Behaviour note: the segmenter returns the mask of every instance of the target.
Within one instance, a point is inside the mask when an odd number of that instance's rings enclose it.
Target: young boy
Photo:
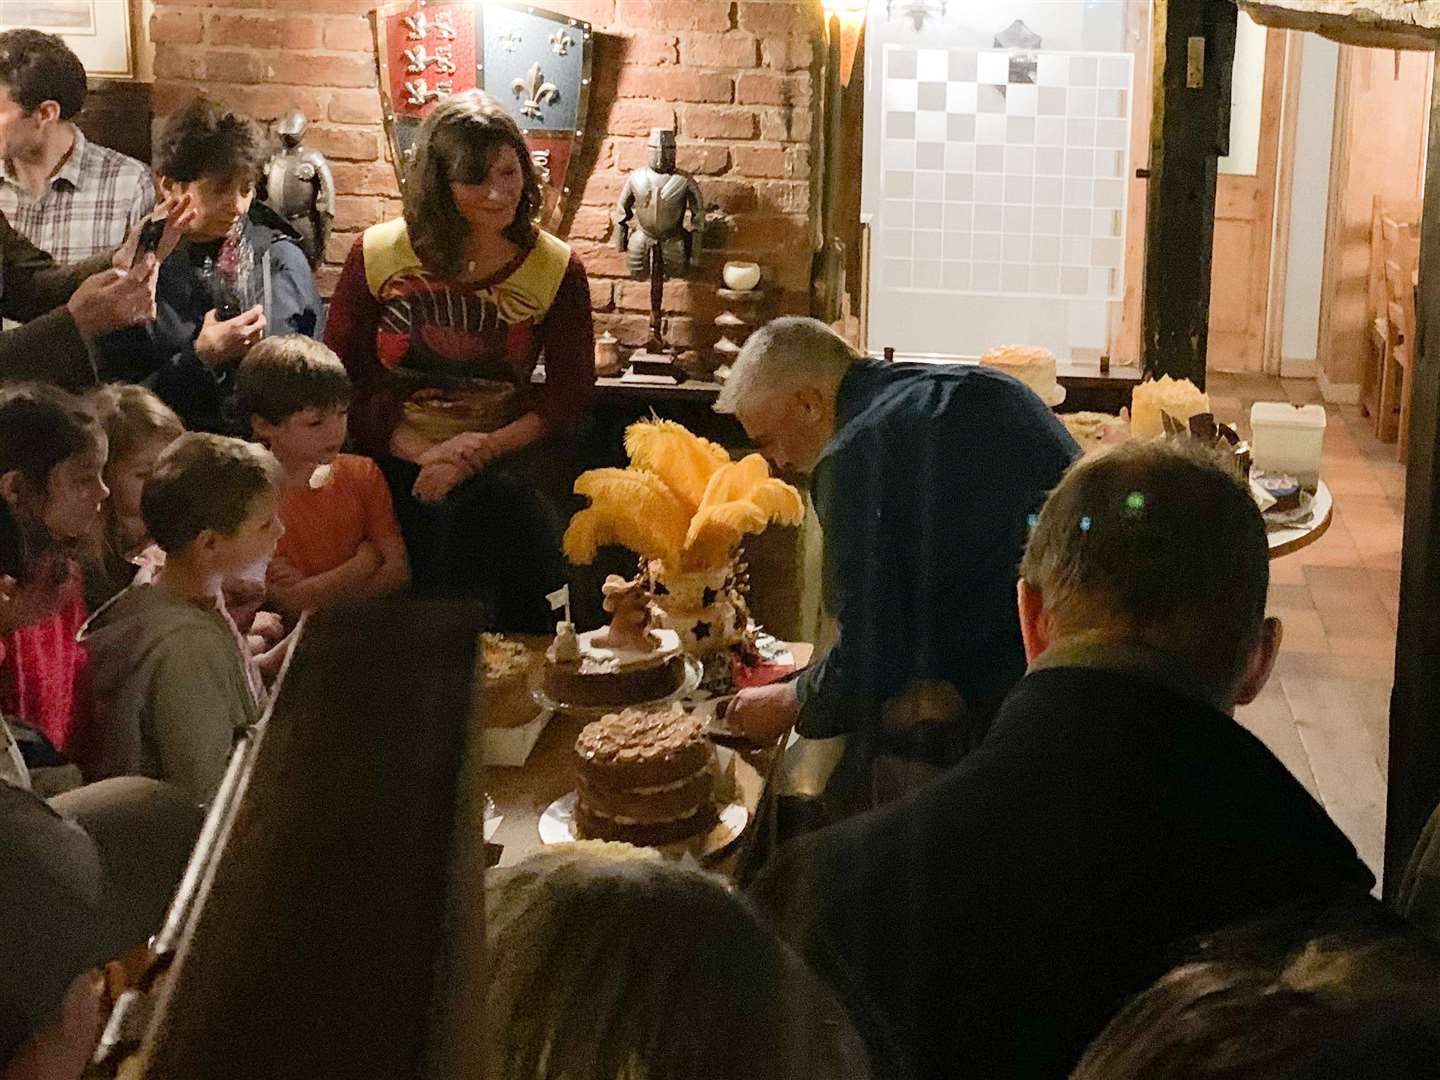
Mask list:
[[[252,119],[198,97],[170,117],[157,141],[153,163],[163,195],[188,195],[199,214],[182,243],[158,269],[156,321],[143,328],[112,335],[99,343],[101,373],[106,379],[145,383],[179,414],[187,429],[242,435],[245,428],[234,407],[234,369],[249,347],[266,334],[300,333],[319,338],[323,330],[322,305],[296,231],[255,197],[255,183],[272,150],[267,135]]]
[[[259,721],[265,691],[238,630],[224,607],[222,582],[269,560],[284,529],[277,514],[283,471],[269,451],[239,439],[190,432],[182,436],[161,455],[143,489],[142,514],[149,533],[167,558],[152,583],[132,585],[93,616],[82,635],[89,647],[101,730],[95,764],[99,776],[142,775],[170,781],[201,802],[208,802],[220,784],[236,732]]]
[[[286,530],[269,569],[269,597],[290,615],[343,600],[363,599],[403,590],[409,585],[407,556],[387,485],[377,465],[370,458],[340,453],[351,395],[350,377],[334,353],[321,343],[297,334],[266,339],[250,349],[237,374],[237,401],[255,439],[268,447],[286,471],[286,482],[279,513]]]

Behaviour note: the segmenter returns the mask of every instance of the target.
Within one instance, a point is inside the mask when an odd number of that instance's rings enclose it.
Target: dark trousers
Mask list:
[[[397,517],[408,549],[413,590],[421,599],[477,599],[487,605],[495,629],[506,632],[543,634],[553,629],[555,619],[544,596],[567,582],[566,565],[559,546],[563,527],[559,500],[567,497],[573,474],[572,456],[566,444],[545,440],[490,464],[456,487],[445,500],[437,504],[422,503],[411,494],[420,466],[400,459],[386,458],[378,462],[391,490]]]

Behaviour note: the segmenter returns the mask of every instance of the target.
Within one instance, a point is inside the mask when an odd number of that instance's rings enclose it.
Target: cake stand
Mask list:
[[[568,704],[552,698],[542,686],[538,686],[531,692],[535,702],[546,710],[562,712],[581,720],[595,720],[629,707],[654,707],[680,700],[691,694],[699,687],[703,673],[703,666],[697,658],[687,655],[684,658],[685,674],[681,684],[676,690],[662,697],[646,701],[601,706]]]

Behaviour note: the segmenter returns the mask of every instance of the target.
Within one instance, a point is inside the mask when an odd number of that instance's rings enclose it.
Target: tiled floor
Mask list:
[[[1271,563],[1270,611],[1285,622],[1284,644],[1274,677],[1256,702],[1238,712],[1238,719],[1259,736],[1323,803],[1377,875],[1382,864],[1389,705],[1393,674],[1404,492],[1404,468],[1396,461],[1394,444],[1381,444],[1356,406],[1329,406],[1321,475],[1333,493],[1336,508],[1328,533],[1309,547]],[[1214,374],[1208,388],[1217,418],[1247,428],[1250,404],[1256,400],[1321,401],[1314,381]]]

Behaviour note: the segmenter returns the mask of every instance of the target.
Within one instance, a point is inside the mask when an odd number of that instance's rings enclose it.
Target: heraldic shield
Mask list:
[[[398,179],[402,189],[420,123],[439,100],[453,93],[479,87],[508,107],[523,132],[547,195],[542,223],[552,227],[560,219],[572,186],[571,174],[578,160],[589,96],[593,34],[589,23],[523,4],[494,0],[472,0],[455,3],[406,0],[372,10],[382,111]]]

